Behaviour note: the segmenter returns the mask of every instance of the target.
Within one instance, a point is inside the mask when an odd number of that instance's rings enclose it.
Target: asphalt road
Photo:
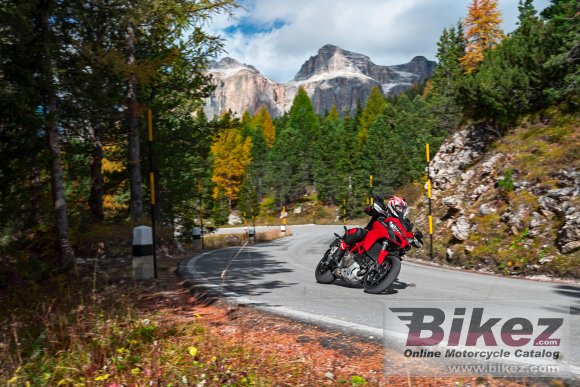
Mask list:
[[[361,286],[352,286],[338,280],[329,285],[317,284],[314,277],[314,268],[328,247],[333,238],[333,232],[341,233],[342,226],[292,226],[293,236],[265,244],[212,251],[182,262],[181,272],[228,298],[233,302],[245,303],[277,313],[330,326],[338,327],[376,338],[390,335],[394,337],[399,334],[390,328],[384,329],[387,320],[393,313],[385,313],[386,308],[427,305],[449,309],[460,301],[469,306],[482,306],[491,314],[527,317],[532,320],[542,317],[551,317],[550,313],[569,314],[566,318],[570,331],[570,362],[573,374],[579,373],[580,357],[580,286],[507,278],[425,266],[404,261],[399,277],[390,291],[380,295],[365,294]]]

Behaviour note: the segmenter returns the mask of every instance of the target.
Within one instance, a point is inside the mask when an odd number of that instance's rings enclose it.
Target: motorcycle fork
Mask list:
[[[389,253],[387,252],[388,243],[389,242],[385,241],[382,243],[382,247],[379,253],[379,255],[377,261],[377,262],[379,266],[382,265]]]

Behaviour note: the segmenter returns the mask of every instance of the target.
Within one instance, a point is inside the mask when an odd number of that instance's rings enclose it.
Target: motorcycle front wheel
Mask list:
[[[394,255],[391,255],[384,261],[382,265],[373,267],[365,274],[363,281],[365,292],[372,294],[378,294],[384,292],[392,285],[399,275],[401,268],[401,261],[399,257]]]
[[[316,267],[315,272],[315,277],[317,282],[324,284],[328,284],[332,283],[336,279],[333,274],[328,265],[330,250],[328,250],[320,261]]]

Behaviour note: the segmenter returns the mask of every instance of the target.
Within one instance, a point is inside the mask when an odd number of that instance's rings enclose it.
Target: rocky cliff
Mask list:
[[[264,104],[272,116],[282,115],[291,105],[292,101],[285,85],[274,82],[265,77],[253,66],[242,64],[231,58],[225,58],[218,62],[211,62],[209,68],[216,88],[211,97],[206,100],[205,111],[209,118],[229,110],[240,115],[247,111],[254,115]]]
[[[391,66],[382,66],[374,64],[368,56],[347,51],[332,45],[326,45],[318,51],[317,55],[310,57],[302,66],[292,81],[282,84],[267,79],[252,66],[242,64],[229,57],[210,64],[209,71],[212,75],[216,88],[212,96],[207,99],[205,111],[209,117],[220,114],[229,109],[240,115],[246,110],[253,114],[264,104],[273,116],[278,116],[289,110],[298,87],[304,87],[311,98],[316,111],[321,114],[331,109],[334,104],[341,111],[355,112],[358,101],[364,104],[373,87],[378,86],[386,96],[397,95],[424,81],[432,75],[436,64],[423,57],[416,57],[406,64]]]
[[[576,121],[556,116],[551,119],[526,124],[498,139],[498,133],[483,124],[466,127],[450,136],[441,147],[430,164],[434,226],[434,250],[437,261],[479,270],[530,276],[544,275],[580,278],[580,164],[577,145],[579,129]],[[420,228],[427,230],[427,202],[423,199],[417,203]],[[427,259],[428,248],[422,252]]]

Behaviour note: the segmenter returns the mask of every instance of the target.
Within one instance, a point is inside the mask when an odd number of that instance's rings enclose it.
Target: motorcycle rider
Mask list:
[[[400,219],[403,222],[410,225],[409,221],[406,217],[408,210],[407,202],[401,196],[391,196],[386,206],[381,196],[374,195],[372,204],[363,211],[372,218],[364,228],[353,228],[347,231],[345,236],[342,241],[334,259],[336,261],[340,260],[347,250],[365,238],[367,234],[371,229],[375,221],[380,218],[387,218],[392,217]],[[416,247],[422,247],[422,233],[418,231],[414,233],[415,237],[411,244]]]

